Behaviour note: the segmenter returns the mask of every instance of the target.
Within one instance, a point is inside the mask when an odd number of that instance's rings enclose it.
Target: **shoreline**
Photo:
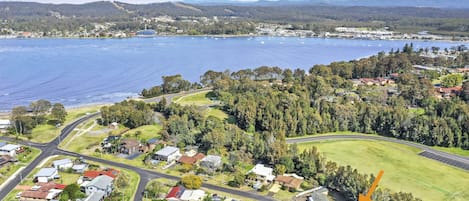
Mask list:
[[[394,39],[367,38],[333,37],[309,36],[292,36],[270,35],[261,35],[257,34],[251,35],[252,34],[229,35],[210,35],[212,34],[204,35],[199,35],[177,34],[172,35],[156,35],[148,37],[139,37],[135,36],[129,37],[5,37],[7,36],[1,37],[0,35],[0,40],[13,40],[17,39],[26,40],[30,40],[51,39],[49,40],[58,39],[70,39],[93,40],[121,39],[143,39],[147,38],[149,39],[153,38],[174,37],[194,37],[201,38],[205,37],[216,38],[251,38],[249,37],[258,38],[297,38],[312,39],[310,38],[319,39],[334,39],[357,40],[365,40],[388,41],[412,41],[435,42],[463,43],[469,43],[469,39],[465,40],[456,40],[444,39],[440,40],[418,39],[398,38]]]

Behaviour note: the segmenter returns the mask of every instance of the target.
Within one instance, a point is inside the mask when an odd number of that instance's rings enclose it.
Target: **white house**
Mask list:
[[[158,151],[154,154],[153,159],[161,161],[172,162],[176,160],[181,156],[179,148],[170,146],[168,146]]]
[[[265,182],[271,182],[273,181],[275,177],[273,174],[273,169],[268,167],[266,167],[262,164],[256,164],[256,166],[248,172],[248,174],[253,173],[256,175],[255,181]]]
[[[84,173],[87,168],[88,168],[88,164],[76,164],[72,166],[72,170],[77,173]]]
[[[88,196],[95,192],[102,192],[107,196],[109,196],[111,193],[113,189],[113,178],[106,175],[100,175],[88,183],[86,186],[85,192]]]
[[[47,183],[48,182],[51,180],[58,178],[60,178],[59,174],[58,173],[57,169],[53,168],[41,168],[34,176],[34,180],[37,180],[37,182]]]
[[[21,147],[22,146],[11,144],[7,144],[1,147],[0,148],[0,155],[8,155],[12,157],[16,156],[16,151],[20,149]]]
[[[69,168],[72,168],[73,164],[73,163],[69,158],[65,158],[67,159],[64,159],[53,161],[53,167],[59,170],[65,170]]]
[[[105,193],[100,191],[95,192],[92,193],[87,197],[82,201],[100,201],[104,200],[105,196]]]

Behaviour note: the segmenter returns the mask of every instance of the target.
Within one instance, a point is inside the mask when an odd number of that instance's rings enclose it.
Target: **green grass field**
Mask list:
[[[182,105],[196,105],[198,106],[203,105],[207,105],[215,103],[208,98],[207,99],[207,94],[210,92],[205,91],[204,92],[194,93],[195,94],[185,95],[180,97],[176,97],[174,98],[174,102]]]
[[[299,144],[300,149],[304,149],[316,146],[326,156],[328,160],[334,161],[342,165],[350,165],[363,173],[372,173],[376,175],[381,168],[385,172],[380,184],[394,191],[399,191],[410,192],[415,196],[424,200],[447,201],[445,200],[460,201],[466,200],[469,196],[469,173],[433,160],[416,155],[421,151],[415,148],[390,142],[359,140],[355,141],[329,141]]]
[[[156,138],[160,137],[159,131],[160,132],[162,128],[163,127],[159,124],[154,124],[156,125],[147,125],[143,126],[127,131],[124,135],[128,137],[137,138],[137,136],[139,140],[146,140],[157,137]],[[139,131],[142,133],[138,136],[135,135],[137,131]]]

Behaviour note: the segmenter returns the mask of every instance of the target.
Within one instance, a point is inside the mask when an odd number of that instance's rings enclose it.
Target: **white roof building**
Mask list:
[[[182,195],[181,194],[180,200],[185,201],[198,201],[203,199],[206,195],[204,191],[202,190],[185,190]]]
[[[256,166],[248,172],[248,174],[252,172],[253,173],[257,175],[260,180],[273,181],[275,177],[273,174],[273,169],[268,167],[266,167],[262,164],[256,164]]]
[[[22,146],[19,145],[11,144],[7,144],[0,147],[0,155],[8,155],[12,157],[14,157],[16,155],[16,151]]]
[[[6,119],[0,119],[0,129],[7,129],[11,124],[10,120]]]
[[[67,158],[65,159],[64,159],[53,161],[53,164],[54,168],[58,169],[62,169],[71,168],[73,166],[73,162],[68,158]]]

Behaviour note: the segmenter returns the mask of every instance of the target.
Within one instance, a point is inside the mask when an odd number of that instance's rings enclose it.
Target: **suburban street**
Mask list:
[[[298,143],[302,143],[318,141],[331,140],[370,140],[385,141],[392,142],[409,146],[417,148],[423,151],[419,154],[422,156],[445,163],[446,164],[460,168],[469,171],[469,158],[437,150],[425,145],[399,139],[379,136],[375,135],[359,135],[348,134],[344,135],[318,135],[309,137],[293,138],[288,139],[285,141],[289,144]]]
[[[30,146],[41,150],[41,154],[22,170],[4,186],[4,188],[0,190],[0,200],[3,200],[7,195],[12,190],[21,182],[22,178],[27,176],[29,174],[44,160],[49,156],[58,155],[64,155],[76,157],[82,157],[83,159],[130,170],[134,171],[139,174],[140,180],[135,196],[133,200],[142,200],[144,195],[143,194],[145,188],[148,182],[156,178],[164,178],[179,181],[179,177],[140,168],[121,163],[88,156],[60,149],[58,146],[62,140],[66,138],[78,125],[100,114],[99,112],[90,114],[76,120],[63,128],[60,135],[49,143],[36,143],[27,141],[19,140],[13,138],[0,136],[0,140],[2,140],[17,143],[26,146]],[[269,201],[275,199],[254,193],[232,189],[210,184],[203,184],[202,187],[213,190],[248,198],[255,200],[265,200]],[[168,104],[174,97],[193,93],[197,93],[208,89],[201,89],[183,93],[163,95],[168,100]],[[163,96],[147,99],[144,102],[158,102]]]

